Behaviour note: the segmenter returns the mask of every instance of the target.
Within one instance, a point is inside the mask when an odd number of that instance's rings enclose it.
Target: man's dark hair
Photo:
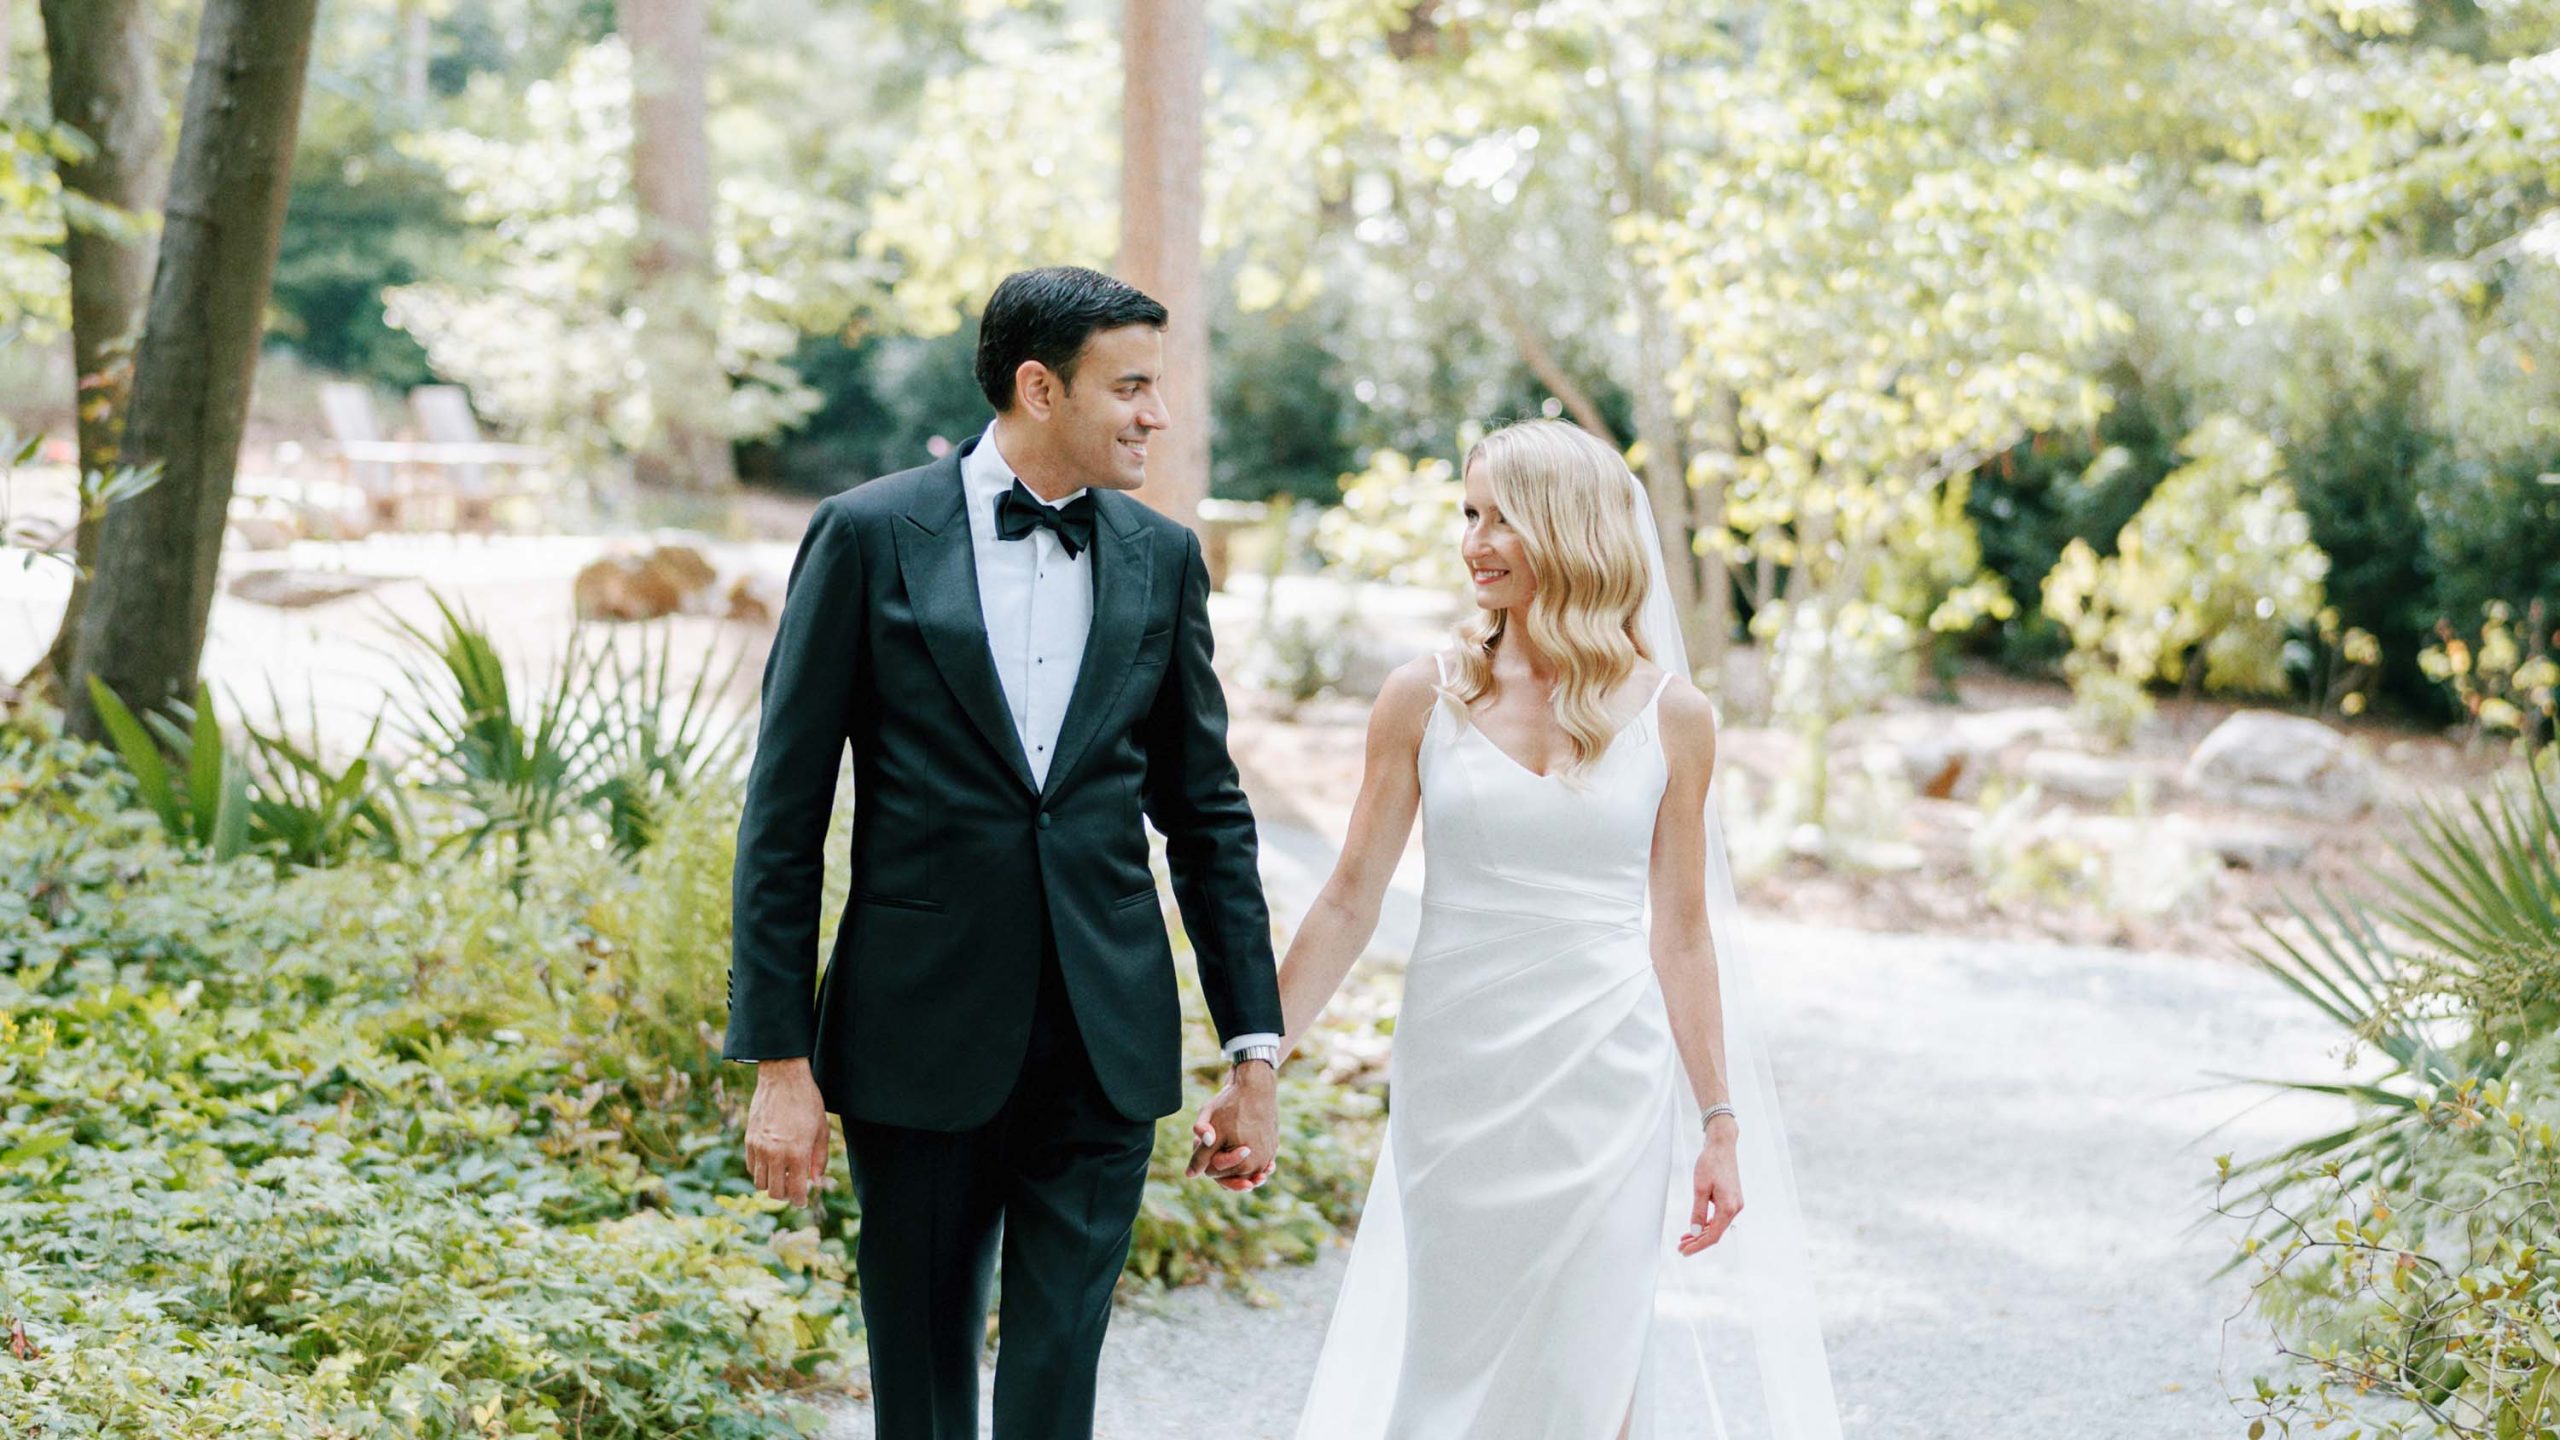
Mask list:
[[[989,402],[999,413],[1010,408],[1015,398],[1015,374],[1024,361],[1037,360],[1071,386],[1074,367],[1089,338],[1097,332],[1138,324],[1164,328],[1168,318],[1166,308],[1143,292],[1107,275],[1082,267],[1047,267],[1017,272],[1005,278],[990,297],[983,316],[975,359],[975,376]]]

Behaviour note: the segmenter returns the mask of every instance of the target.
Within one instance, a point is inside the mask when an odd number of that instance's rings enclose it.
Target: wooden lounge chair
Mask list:
[[[485,441],[465,390],[454,385],[425,385],[411,390],[408,401],[426,443],[441,456],[459,521],[473,528],[494,528],[497,507],[507,499],[539,494],[535,471],[550,462],[550,454],[540,447]]]

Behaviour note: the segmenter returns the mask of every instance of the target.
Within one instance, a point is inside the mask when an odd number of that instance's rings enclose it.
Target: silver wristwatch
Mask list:
[[[1271,1044],[1253,1044],[1239,1047],[1231,1056],[1231,1064],[1238,1065],[1250,1060],[1261,1060],[1268,1064],[1276,1071],[1281,1058],[1279,1047]]]

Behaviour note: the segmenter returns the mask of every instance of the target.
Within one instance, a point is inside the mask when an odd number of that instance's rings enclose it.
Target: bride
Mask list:
[[[1298,1434],[1307,1440],[1597,1440],[1727,1436],[1728,1416],[1781,1440],[1835,1440],[1839,1425],[1806,1276],[1802,1227],[1732,920],[1731,888],[1708,795],[1715,754],[1715,716],[1689,677],[1645,494],[1612,448],[1569,424],[1530,420],[1489,433],[1466,456],[1463,551],[1477,608],[1454,649],[1402,666],[1383,688],[1370,721],[1364,779],[1339,863],[1298,931],[1279,974],[1290,1053],[1373,935],[1382,897],[1418,813],[1423,822],[1427,880],[1390,1062],[1391,1119],[1357,1240]],[[1716,1315],[1738,1320],[1758,1353],[1756,1396],[1707,1380],[1706,1337]]]

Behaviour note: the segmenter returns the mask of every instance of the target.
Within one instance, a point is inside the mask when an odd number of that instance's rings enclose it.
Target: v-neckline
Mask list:
[[[1458,709],[1464,730],[1476,734],[1490,750],[1524,776],[1540,781],[1558,781],[1563,778],[1561,772],[1543,772],[1534,770],[1511,754],[1484,732],[1474,719],[1470,708],[1451,697],[1442,697]],[[1619,740],[1657,704],[1667,681],[1666,677],[1658,682],[1648,700],[1614,729],[1590,765],[1596,766],[1612,754]]]

